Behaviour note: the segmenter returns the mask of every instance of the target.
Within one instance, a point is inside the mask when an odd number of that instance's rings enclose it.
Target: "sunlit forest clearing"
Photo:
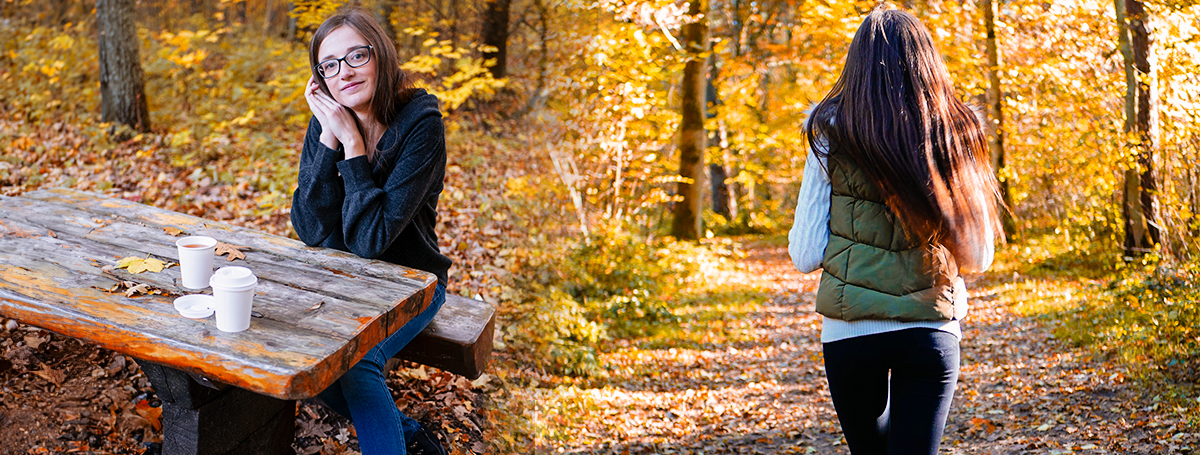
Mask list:
[[[808,144],[800,124],[837,79],[854,29],[877,3],[839,0],[675,1],[442,0],[421,2],[374,0],[0,0],[0,194],[10,197],[53,186],[90,191],[294,238],[288,215],[309,111],[302,91],[310,75],[307,41],[321,21],[339,7],[361,6],[386,23],[408,71],[442,101],[449,159],[438,219],[441,250],[454,260],[447,291],[491,302],[499,311],[489,375],[470,384],[406,363],[389,378],[398,407],[432,423],[453,453],[846,453],[825,381],[814,298],[819,275],[794,271],[785,249]],[[1193,453],[1200,448],[1200,59],[1200,5],[1190,0],[1037,2],[1024,0],[906,1],[899,5],[925,21],[949,66],[962,98],[988,118],[993,163],[1010,211],[995,266],[969,282],[972,309],[963,324],[962,373],[943,444],[944,453]],[[137,374],[100,376],[106,387],[133,390],[121,398],[87,404],[115,421],[85,423],[53,404],[77,399],[43,373],[51,369],[89,376],[77,363],[109,363],[106,352],[67,356],[15,321],[0,338],[0,453],[151,453],[163,435],[137,401],[149,397]],[[147,116],[103,109],[99,9],[128,6]],[[348,425],[311,404],[300,411],[297,453],[358,453]]]

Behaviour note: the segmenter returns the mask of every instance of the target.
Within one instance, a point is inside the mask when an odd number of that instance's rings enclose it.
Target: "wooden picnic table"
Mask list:
[[[298,241],[132,202],[68,189],[32,191],[20,197],[0,197],[0,315],[95,344],[137,359],[164,403],[164,453],[288,453],[294,432],[294,400],[312,397],[331,384],[379,342],[429,306],[438,281],[431,274],[334,250],[307,247]],[[179,267],[135,274],[114,267],[121,258],[132,256],[177,262],[176,235],[208,235],[224,243],[247,247],[245,258],[232,261],[218,255],[215,266],[238,265],[250,268],[258,277],[251,327],[242,333],[219,332],[213,317],[197,320],[181,317],[173,307],[174,296],[200,292],[181,288]],[[151,293],[127,296],[125,290],[133,283],[148,285]]]

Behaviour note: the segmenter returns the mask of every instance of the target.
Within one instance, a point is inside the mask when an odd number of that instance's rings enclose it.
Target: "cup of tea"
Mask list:
[[[252,304],[257,278],[249,268],[237,266],[227,266],[219,269],[211,275],[210,282],[215,300],[216,325],[219,330],[227,332],[238,332],[246,330],[250,324]]]
[[[181,270],[182,286],[189,289],[201,289],[209,286],[209,281],[212,274],[215,248],[217,243],[215,239],[205,236],[190,236],[179,239],[176,243],[178,250],[179,262]]]

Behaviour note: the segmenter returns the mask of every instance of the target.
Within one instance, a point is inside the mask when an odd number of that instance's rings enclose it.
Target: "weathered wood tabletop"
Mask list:
[[[131,356],[280,399],[293,400],[314,396],[334,381],[373,346],[430,305],[437,279],[431,274],[328,249],[307,247],[298,241],[118,199],[66,189],[34,191],[19,197],[0,197],[0,314],[72,337],[83,339]],[[192,291],[180,287],[180,270],[177,265],[158,272],[129,273],[126,269],[108,269],[125,256],[150,257],[177,263],[176,238],[166,229],[177,229],[191,235],[209,235],[224,243],[249,247],[245,258],[229,262],[224,255],[214,259],[215,266],[238,265],[253,269],[259,280],[253,306],[256,315],[247,331],[231,334],[217,330],[213,316],[199,321],[180,316],[173,307],[173,295],[128,295],[110,290],[121,281],[131,281],[174,293],[211,293],[211,289]]]

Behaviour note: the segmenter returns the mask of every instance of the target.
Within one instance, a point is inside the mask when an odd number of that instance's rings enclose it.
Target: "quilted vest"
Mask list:
[[[832,190],[830,212],[830,236],[823,260],[823,272],[816,299],[816,309],[821,315],[846,321],[863,320],[935,321],[964,318],[966,313],[966,296],[956,296],[954,283],[958,276],[958,267],[952,254],[943,245],[912,241],[906,236],[903,228],[885,203],[878,188],[859,167],[847,159],[830,156],[828,162]]]

